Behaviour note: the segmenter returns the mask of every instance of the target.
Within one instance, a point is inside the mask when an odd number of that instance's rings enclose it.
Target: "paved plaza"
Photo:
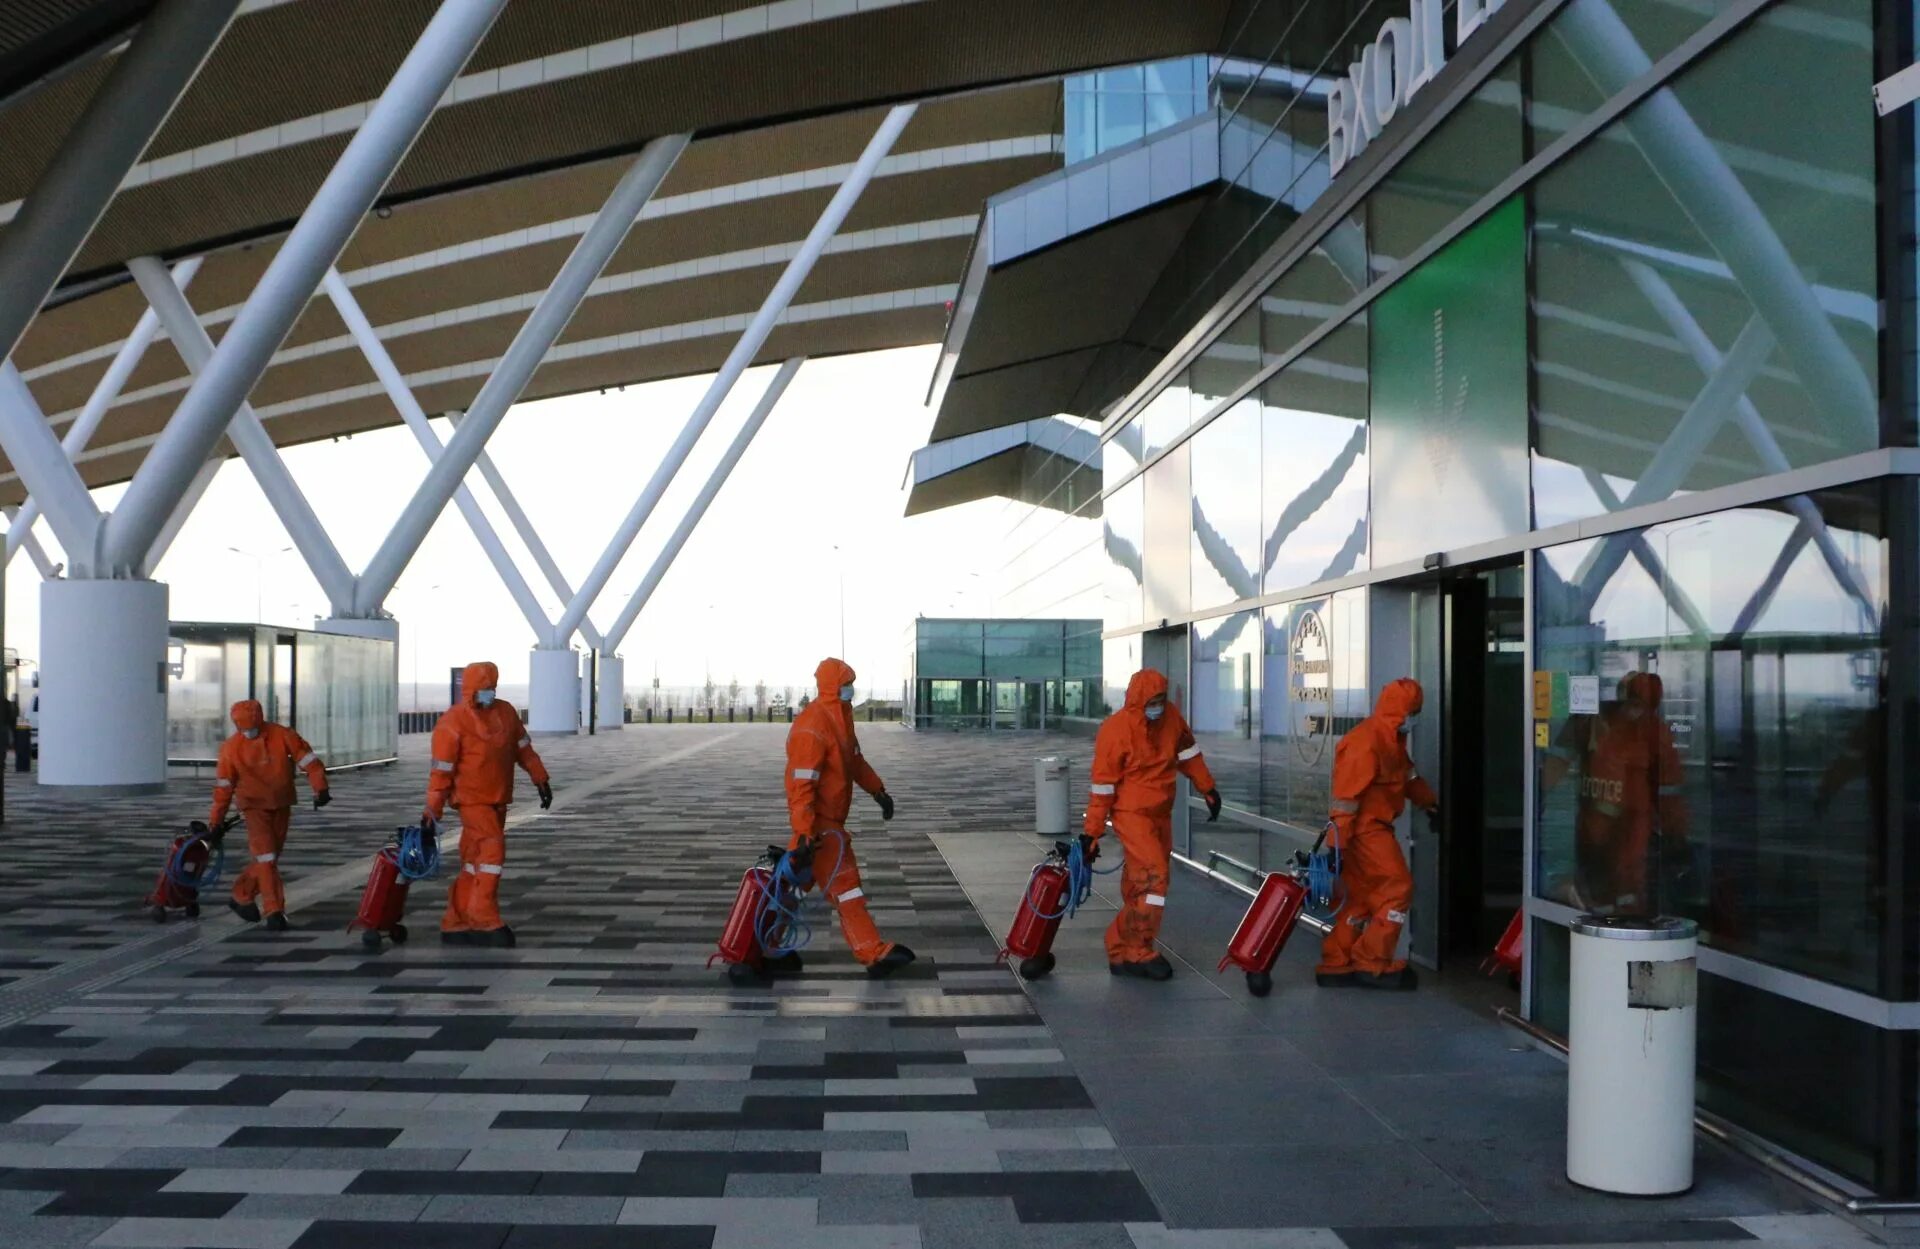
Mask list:
[[[346,931],[372,849],[420,808],[426,739],[404,738],[400,765],[338,774],[331,808],[298,814],[285,860],[294,930],[280,937],[239,924],[216,898],[199,921],[154,925],[140,904],[175,826],[205,812],[206,778],[174,780],[165,798],[76,801],[8,777],[9,872],[0,894],[0,1247],[102,1246],[123,1249],[639,1249],[962,1249],[1371,1249],[1535,1245],[1866,1245],[1874,1241],[1741,1161],[1703,1144],[1696,1191],[1674,1201],[1630,1203],[1575,1190],[1559,1175],[1565,1069],[1491,1021],[1499,986],[1449,982],[1407,997],[1315,993],[1308,941],[1288,951],[1274,996],[1258,1001],[1212,966],[1245,900],[1188,872],[1175,876],[1165,940],[1179,974],[1165,986],[1110,978],[1099,945],[1111,888],[1063,929],[1056,975],[1024,987],[994,954],[1040,843],[1031,834],[1032,757],[1055,748],[1085,757],[1087,742],[1025,735],[916,734],[874,724],[862,740],[901,806],[890,826],[863,800],[853,815],[865,880],[882,931],[917,950],[921,961],[885,983],[866,978],[822,913],[804,975],[742,990],[705,965],[743,868],[769,840],[784,839],[780,725],[653,726],[542,744],[559,794],[552,812],[516,808],[501,898],[521,943],[512,951],[444,947],[435,939],[443,882],[417,886],[412,942],[372,954]]]

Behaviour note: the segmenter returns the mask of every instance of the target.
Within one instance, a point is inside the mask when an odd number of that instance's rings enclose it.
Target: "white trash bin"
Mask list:
[[[1064,757],[1049,756],[1037,759],[1035,765],[1036,803],[1036,832],[1042,835],[1063,836],[1068,833],[1070,812],[1068,777],[1072,761]]]
[[[1574,921],[1571,939],[1567,1177],[1577,1185],[1609,1193],[1654,1197],[1685,1192],[1693,1185],[1696,1026],[1697,1022],[1697,925],[1690,920],[1586,916]]]

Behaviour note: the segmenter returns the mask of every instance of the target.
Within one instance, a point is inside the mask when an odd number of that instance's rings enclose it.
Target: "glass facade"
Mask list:
[[[1528,911],[1527,1009],[1547,1029],[1565,1029],[1568,920],[1583,910],[1680,912],[1702,925],[1700,1100],[1737,1123],[1883,1194],[1920,1193],[1915,1032],[1868,1022],[1920,997],[1910,803],[1900,757],[1920,691],[1920,641],[1910,609],[1920,571],[1920,506],[1903,462],[1862,455],[1910,440],[1910,292],[1882,266],[1911,245],[1912,147],[1893,151],[1870,103],[1876,67],[1910,64],[1866,0],[1781,0],[1730,22],[1731,0],[1570,0],[1523,39],[1499,42],[1537,12],[1509,3],[1465,49],[1448,29],[1449,73],[1468,76],[1457,104],[1419,96],[1401,110],[1433,123],[1418,143],[1399,117],[1373,138],[1366,162],[1329,176],[1328,95],[1394,10],[1359,0],[1301,4],[1248,0],[1213,72],[1223,180],[1095,380],[1118,395],[1157,368],[1170,380],[1109,413],[1102,433],[1101,500],[1055,580],[1100,589],[1105,712],[1140,665],[1165,667],[1217,775],[1228,812],[1176,847],[1224,872],[1274,870],[1326,822],[1333,747],[1392,677],[1416,675],[1433,699],[1413,749],[1448,804],[1444,854],[1412,827],[1414,959],[1477,959],[1518,904]],[[1793,1074],[1807,1053],[1830,1054],[1850,1074],[1824,1095]]]
[[[1208,106],[1209,60],[1205,57],[1187,57],[1145,64],[1130,65],[1067,77],[1063,82],[1065,113],[1066,158],[1070,165],[1136,141],[1204,111]]]
[[[395,644],[387,640],[245,625],[173,623],[168,640],[168,758],[171,763],[214,763],[222,743],[233,733],[229,711],[234,702],[250,698],[260,701],[268,719],[296,729],[331,768],[392,760],[397,756],[398,717]]]
[[[1045,729],[1096,716],[1101,693],[1101,622],[1097,619],[922,619],[915,620],[910,633],[905,724],[918,729]]]

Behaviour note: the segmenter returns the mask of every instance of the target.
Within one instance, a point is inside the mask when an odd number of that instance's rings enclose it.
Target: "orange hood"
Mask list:
[[[822,661],[815,670],[819,699],[832,701],[838,700],[841,687],[855,683],[856,673],[851,666],[839,659],[830,657]]]
[[[1424,697],[1422,688],[1418,682],[1410,678],[1399,678],[1387,684],[1379,696],[1373,715],[1396,731],[1411,716],[1419,713],[1423,707]]]
[[[490,662],[479,662],[466,665],[462,672],[461,683],[461,698],[463,705],[476,706],[475,696],[479,691],[497,689],[498,681],[498,670],[496,665]]]
[[[1123,707],[1128,711],[1142,712],[1147,702],[1154,698],[1168,694],[1169,684],[1165,675],[1151,668],[1138,671],[1130,678]]]
[[[264,724],[264,714],[262,706],[257,700],[245,699],[234,703],[230,710],[231,719],[236,729],[243,732],[261,728]]]

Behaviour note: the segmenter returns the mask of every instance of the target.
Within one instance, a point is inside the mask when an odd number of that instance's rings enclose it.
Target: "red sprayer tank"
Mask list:
[[[397,943],[406,940],[406,929],[401,922],[410,884],[399,872],[399,849],[390,845],[376,853],[355,918],[349,926],[350,932],[355,926],[363,930],[363,942],[370,947],[377,947],[383,932]]]
[[[1005,940],[1002,957],[1010,955],[1021,959],[1021,976],[1032,979],[1045,975],[1056,963],[1050,951],[1065,908],[1069,877],[1066,867],[1051,859],[1034,871]]]
[[[1257,996],[1265,996],[1271,989],[1271,969],[1298,921],[1307,898],[1307,888],[1298,878],[1288,872],[1275,872],[1267,876],[1232,938],[1227,952],[1216,968],[1223,972],[1230,963],[1246,972],[1249,990]]]
[[[1518,976],[1522,970],[1524,923],[1524,911],[1517,911],[1482,966],[1483,973],[1490,975],[1503,970],[1510,976]]]
[[[748,869],[743,875],[714,956],[730,966],[756,969],[763,963],[757,935],[761,914],[772,886],[773,873],[769,867],[757,865]]]

